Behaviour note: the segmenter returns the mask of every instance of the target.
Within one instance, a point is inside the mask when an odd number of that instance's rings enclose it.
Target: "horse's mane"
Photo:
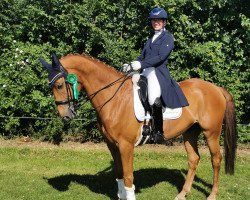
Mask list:
[[[94,62],[98,64],[100,64],[108,68],[112,71],[118,73],[122,75],[122,73],[118,71],[113,67],[109,65],[104,62],[99,60],[100,59],[94,58],[94,57],[84,53],[81,54],[77,53],[70,53],[72,54],[68,54],[60,58],[63,59],[73,56],[77,56],[82,57],[90,61]]]

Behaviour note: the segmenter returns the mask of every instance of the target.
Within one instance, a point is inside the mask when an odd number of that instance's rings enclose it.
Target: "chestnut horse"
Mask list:
[[[133,157],[135,145],[140,135],[142,123],[136,119],[133,108],[133,88],[131,78],[98,60],[86,55],[70,55],[63,57],[59,60],[56,56],[52,56],[52,65],[47,63],[41,58],[42,64],[48,69],[50,82],[60,116],[66,119],[72,119],[75,115],[73,104],[73,90],[66,78],[67,74],[74,74],[78,81],[77,90],[85,89],[93,106],[97,112],[101,130],[107,141],[107,145],[111,153],[114,160],[114,169],[118,186],[118,192],[117,194],[120,199],[135,200],[135,195],[133,181]],[[190,105],[183,108],[182,116],[176,120],[164,120],[164,136],[166,140],[183,135],[185,148],[188,156],[188,170],[185,182],[182,191],[174,198],[181,200],[186,199],[185,197],[190,191],[200,157],[198,150],[197,143],[198,136],[201,131],[204,133],[210,151],[213,170],[213,184],[211,193],[207,199],[214,200],[218,191],[219,179],[219,174],[222,157],[219,142],[223,121],[224,123],[224,132],[225,172],[229,174],[234,174],[234,169],[236,149],[236,133],[235,106],[232,97],[226,90],[211,83],[198,79],[190,79],[179,83]]]

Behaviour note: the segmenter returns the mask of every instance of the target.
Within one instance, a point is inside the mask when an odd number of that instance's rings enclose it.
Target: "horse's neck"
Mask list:
[[[101,63],[96,62],[98,61],[92,61],[94,62],[82,63],[82,64],[80,68],[84,75],[80,78],[84,79],[83,83],[85,89],[89,95],[92,94],[106,86],[112,82],[113,82],[121,77],[121,74],[118,73],[111,69],[107,66]],[[107,91],[109,91],[109,88],[107,88]]]
[[[121,74],[102,63],[97,61],[98,60],[92,60],[82,57],[81,56],[81,61],[74,66],[76,66],[74,70],[78,70],[79,82],[80,82],[91,99],[93,104],[96,109],[100,108],[110,99],[117,89],[118,87],[121,83],[120,82],[103,90],[100,89],[104,88],[106,86],[122,77],[122,74]],[[94,97],[90,95],[95,93],[99,91]],[[111,106],[110,102],[109,104],[105,105],[105,107],[107,107]]]

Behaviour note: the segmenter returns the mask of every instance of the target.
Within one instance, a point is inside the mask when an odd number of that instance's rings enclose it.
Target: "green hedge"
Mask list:
[[[79,118],[84,114],[84,121],[73,121],[70,126],[65,126],[57,116],[51,92],[47,85],[47,76],[38,60],[39,56],[48,60],[52,51],[56,51],[58,55],[64,55],[70,53],[87,53],[118,69],[121,67],[122,63],[127,63],[137,58],[146,39],[152,34],[147,17],[150,10],[156,6],[165,7],[170,16],[166,27],[173,33],[175,39],[175,48],[170,58],[169,67],[172,76],[178,81],[192,77],[199,77],[226,88],[233,94],[237,109],[237,118],[239,123],[249,123],[250,99],[250,64],[249,53],[250,35],[249,0],[177,0],[163,1],[143,0],[133,2],[126,0],[115,1],[101,0],[96,1],[90,0],[51,0],[47,1],[25,0],[1,0],[0,5],[0,89],[0,116],[23,116],[56,118],[52,120],[44,120],[9,118],[0,118],[0,133],[5,136],[10,137],[27,134],[33,137],[51,140],[58,134],[69,134],[74,136],[83,135],[85,139],[89,137],[99,139],[100,135],[94,127],[96,123],[95,114],[89,103],[79,109]]]

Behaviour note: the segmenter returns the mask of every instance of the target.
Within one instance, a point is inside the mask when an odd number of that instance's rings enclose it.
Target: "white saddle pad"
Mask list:
[[[146,119],[150,119],[151,117],[148,113],[145,117],[145,111],[143,106],[139,98],[138,91],[139,87],[135,84],[133,84],[134,102],[134,110],[136,118],[140,121],[144,121]],[[169,108],[163,108],[163,120],[170,119],[176,119],[180,117],[182,113],[182,107],[173,109]]]

